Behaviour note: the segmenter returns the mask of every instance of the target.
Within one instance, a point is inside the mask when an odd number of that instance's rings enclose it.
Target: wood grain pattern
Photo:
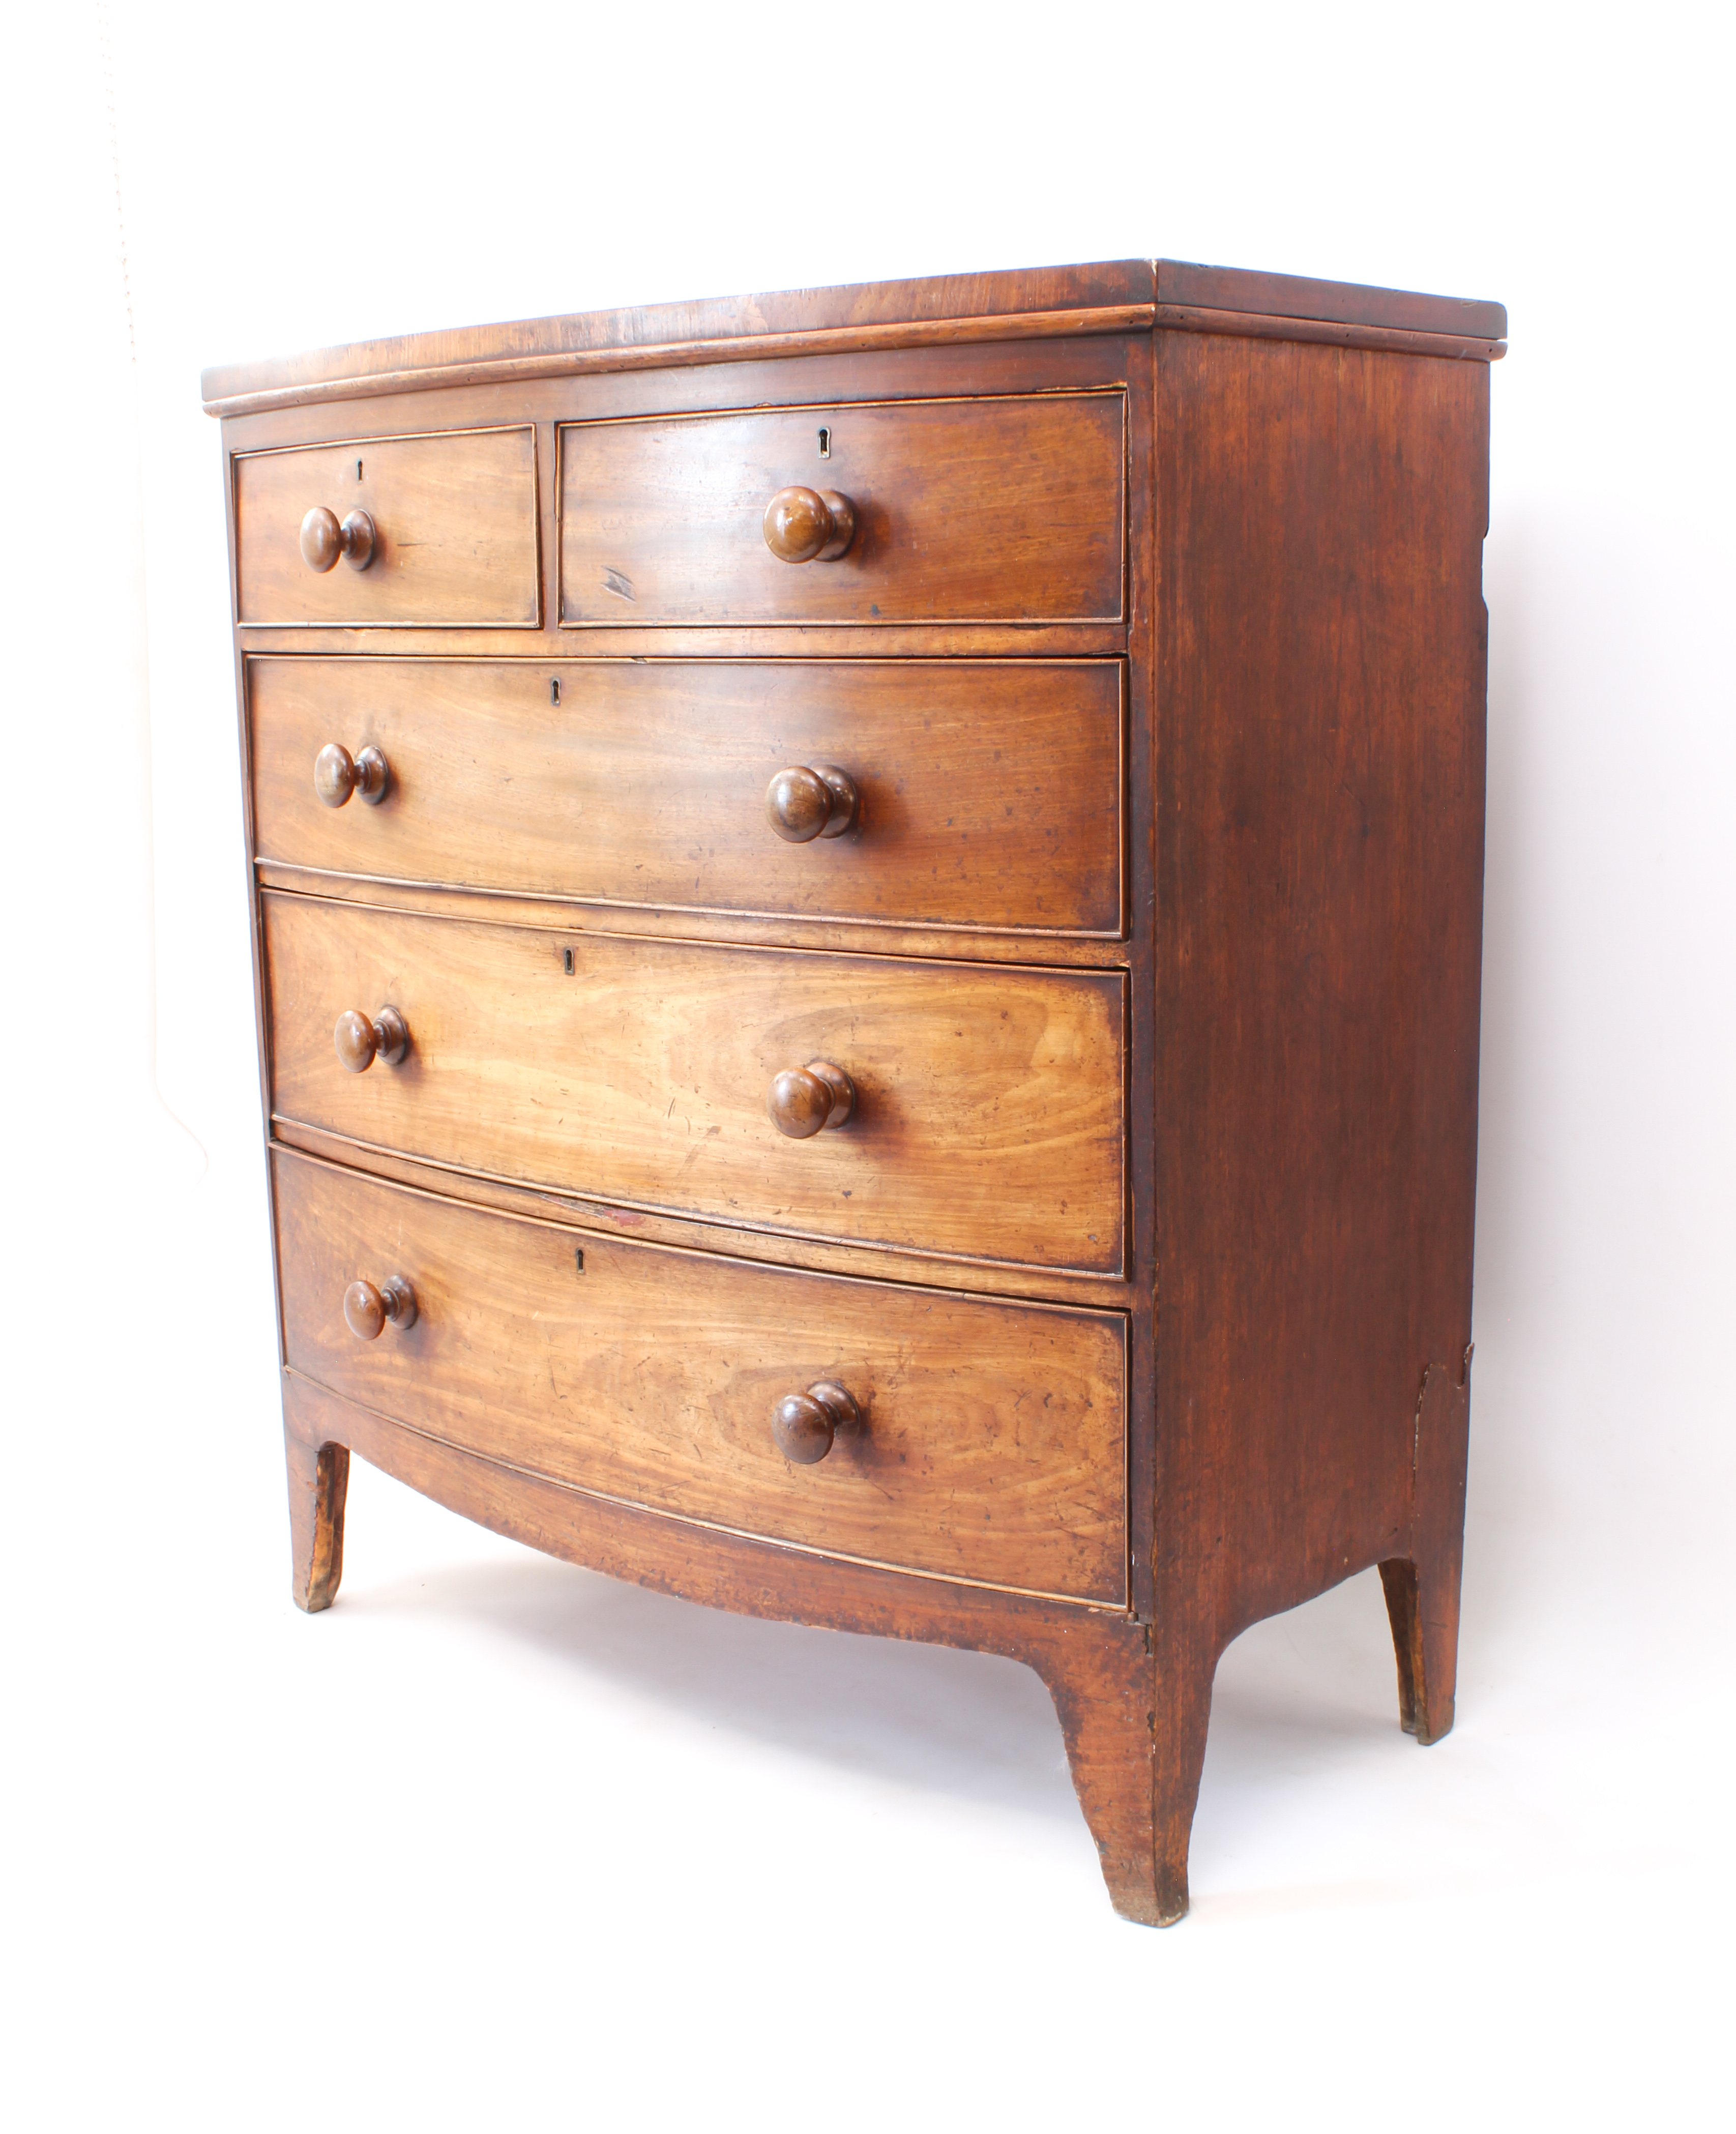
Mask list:
[[[1488,364],[1501,360],[1506,353],[1505,341],[1464,334],[1448,334],[1251,312],[1173,304],[1159,306],[1154,323],[1160,331],[1178,331],[1227,335],[1234,337],[1286,340]]]
[[[1118,1309],[1137,1316],[1150,1297],[1150,1284],[1140,1285],[1131,1266],[1118,1277],[996,1264],[987,1272],[976,1261],[954,1261],[881,1247],[867,1253],[860,1246],[735,1227],[722,1234],[711,1221],[619,1205],[545,1187],[517,1184],[470,1171],[456,1177],[450,1168],[374,1147],[359,1150],[353,1141],[279,1116],[272,1122],[272,1136],[279,1144],[341,1166],[364,1165],[369,1173],[443,1196],[458,1193],[473,1205],[590,1228],[627,1238],[706,1253],[724,1247],[731,1255],[765,1264],[948,1288],[976,1294],[989,1287],[997,1296],[1079,1304],[1092,1309]],[[1150,1490],[1145,1491],[1144,1509],[1150,1517]]]
[[[292,1597],[297,1606],[311,1614],[323,1611],[334,1601],[342,1576],[344,1523],[350,1460],[349,1447],[338,1443],[309,1444],[291,1427],[286,1413],[286,1451],[292,1534]]]
[[[386,883],[261,860],[255,869],[259,887],[370,906],[383,905],[432,915],[478,918],[556,931],[686,940],[698,937],[738,946],[814,948],[866,954],[1025,964],[1039,954],[1045,967],[1121,968],[1137,961],[1138,944],[1102,937],[923,927],[787,915],[774,917],[596,904],[510,892],[474,891],[392,881]]]
[[[1480,887],[1488,359],[1500,353],[1500,307],[1140,262],[1133,268],[765,300],[398,343],[282,367],[224,429],[230,451],[323,446],[341,421],[359,455],[409,432],[533,423],[543,466],[565,441],[619,446],[616,486],[579,487],[600,542],[668,528],[678,583],[644,585],[613,554],[612,618],[561,616],[562,473],[538,497],[545,578],[538,628],[246,626],[259,946],[279,1133],[340,1165],[273,1154],[317,1182],[278,1193],[284,1313],[317,1369],[379,1374],[344,1398],[295,1368],[284,1376],[297,1598],[320,1606],[336,1591],[346,1447],[505,1533],[718,1606],[1008,1652],[1044,1673],[1117,1909],[1155,1923],[1179,1916],[1217,1657],[1245,1625],[1378,1562],[1397,1652],[1401,1723],[1427,1743],[1452,1725],[1467,1436]],[[1035,621],[1037,580],[1085,564],[1068,516],[1026,508],[1054,471],[1050,445],[992,467],[907,452],[913,495],[991,497],[976,517],[930,514],[904,556],[918,611],[838,602],[861,555],[786,566],[764,550],[764,503],[781,486],[861,491],[839,427],[874,409],[1078,408],[1118,406],[1114,613]],[[861,1115],[806,1140],[782,1140],[765,1115],[770,1078],[824,1060],[853,1077]],[[857,1463],[914,1386],[964,1422],[870,1503]],[[348,1078],[331,1049],[335,1015],[407,1010],[409,1056]],[[313,757],[391,741],[379,809],[321,807]],[[785,1514],[827,1509],[818,1541],[694,1507],[758,1499],[753,1461],[774,1463]],[[737,442],[799,422],[800,464],[687,450],[709,422]],[[594,1320],[573,1301],[612,1253],[641,1271],[676,1246]],[[904,764],[898,817],[855,744],[877,735]],[[836,838],[820,766],[847,771],[863,805]],[[1054,1431],[1033,1390],[1074,1403],[1089,1380],[1088,1421]],[[1118,1446],[1104,1432],[1107,1326],[1118,1344]],[[764,602],[779,582],[832,589],[813,614]],[[1115,866],[1102,799],[1109,725],[1116,732]],[[705,1377],[720,1359],[756,1379],[740,1407]],[[386,1325],[390,1277],[414,1285],[417,1323]],[[1045,1523],[1035,1473],[1054,1459],[1063,1497]],[[987,606],[946,620],[962,572]],[[704,811],[740,799],[743,842]],[[410,805],[440,794],[438,838]],[[938,814],[937,760],[960,788]]]
[[[1470,1337],[1481,920],[1486,625],[1480,562],[1487,515],[1487,368],[1300,345],[1175,335],[1160,344],[1158,386],[1167,436],[1157,514],[1166,535],[1158,747],[1158,1227],[1165,1248],[1158,1374],[1159,1614],[1192,1615],[1208,1647],[1373,1562],[1430,1553],[1463,1514],[1444,1491],[1416,1508],[1417,1397],[1430,1365],[1457,1371]]]
[[[856,625],[962,621],[1068,622],[1119,620],[1124,613],[1125,395],[1109,393],[810,407],[730,416],[565,426],[560,433],[561,620],[563,626],[844,623]],[[767,503],[780,489],[822,478],[853,505],[856,526],[847,553],[832,563],[792,567],[769,551],[763,530]],[[819,458],[820,430],[827,431],[830,456]]]
[[[1147,326],[1159,302],[1498,339],[1507,331],[1502,306],[1377,287],[1165,260],[1131,260],[792,292],[624,309],[401,336],[283,359],[214,366],[201,376],[206,411],[230,418],[253,410],[485,380],[504,385],[542,378],[642,365],[674,367],[837,349],[914,350],[940,340],[963,343],[1083,335]]]
[[[776,491],[767,505],[761,527],[769,550],[779,560],[794,566],[811,562],[837,560],[849,549],[856,529],[856,512],[851,500],[836,491],[798,485]],[[822,457],[829,456],[829,432],[822,432]]]
[[[592,1492],[800,1547],[973,1581],[1121,1605],[1126,1594],[1124,1323],[1118,1315],[986,1302],[929,1292],[767,1270],[713,1256],[682,1255],[437,1200],[279,1152],[274,1164],[287,1362],[337,1393],[470,1450]],[[819,1379],[846,1385],[864,1418],[817,1466],[798,1468],[777,1448],[773,1421],[779,1400]],[[345,1286],[386,1257],[415,1289],[418,1316],[403,1335],[361,1343],[344,1320]]]
[[[1118,936],[1121,927],[1122,669],[1118,663],[793,662],[415,662],[253,659],[248,667],[255,831],[262,858],[394,881],[434,882],[662,908]],[[860,796],[855,833],[788,845],[767,827],[767,785],[782,769],[817,763],[846,768]],[[322,804],[312,772],[321,750],[334,743],[353,756],[372,745],[392,766],[379,805],[339,810]]]
[[[534,428],[526,426],[244,454],[234,460],[239,620],[269,625],[454,625],[535,627],[540,620],[539,541]],[[311,570],[302,557],[301,531],[305,515],[316,506],[342,517],[359,509],[372,521],[375,538],[367,569]]]
[[[420,918],[274,894],[264,900],[275,1113],[366,1143],[570,1192],[739,1224],[979,1259],[1118,1273],[1122,1264],[1126,1122],[1122,1092],[1124,983],[1116,974],[923,963],[540,933]],[[765,1109],[774,1076],[818,1058],[836,1062],[856,1084],[856,1113],[846,1127],[796,1143],[779,1134]],[[395,1007],[413,1035],[408,1058],[391,1070],[345,1074],[333,1055],[335,1019],[358,1002]]]
[[[980,320],[991,330],[999,321],[1038,331],[1044,319],[1066,319],[1070,333],[1087,326],[1091,316],[1148,310],[1155,292],[1150,262],[1135,261],[943,277],[635,307],[406,336],[278,359],[215,366],[201,374],[202,396],[209,411],[232,415],[247,403],[296,404],[301,396],[361,392],[383,379],[414,379],[422,389],[458,379],[499,379],[503,367],[552,362],[578,369],[590,361],[647,355],[659,366],[715,360],[728,348],[750,360],[769,343],[841,337],[846,345],[912,326],[957,333]]]
[[[709,342],[641,345],[552,355],[499,356],[457,366],[375,372],[291,388],[247,392],[207,403],[206,413],[229,420],[341,401],[352,406],[374,397],[400,397],[429,391],[472,387],[523,389],[552,380],[643,374],[692,365],[756,365],[770,361],[980,346],[996,343],[1030,343],[1149,331],[1155,316],[1150,304],[814,330],[744,337],[722,336]]]
[[[601,1499],[457,1449],[341,1398],[291,1369],[283,1372],[285,1424],[295,1445],[351,1447],[370,1463],[478,1523],[550,1553],[692,1600],[740,1613],[996,1652],[1032,1666],[1051,1689],[1077,1791],[1115,1908],[1131,1920],[1169,1924],[1186,1912],[1188,1842],[1205,1743],[1203,1721],[1184,1739],[1159,1722],[1169,1707],[1199,1712],[1210,1696],[1183,1679],[1190,1656],[1171,1647],[1162,1629],[1118,1613],[992,1588],[976,1588],[818,1556],[798,1557],[772,1543],[735,1537]]]
[[[1161,307],[1179,307],[1493,340],[1505,337],[1507,325],[1505,307],[1498,303],[1288,275],[1165,260],[1157,263],[1156,302]]]

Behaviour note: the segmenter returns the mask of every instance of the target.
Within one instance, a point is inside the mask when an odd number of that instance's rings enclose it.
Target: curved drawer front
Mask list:
[[[256,845],[261,858],[402,882],[440,883],[669,909],[1117,936],[1121,927],[1121,669],[1119,662],[475,662],[275,658],[248,662]],[[768,822],[768,786],[782,770],[820,765],[844,769],[859,795],[850,833],[786,842]],[[354,757],[374,746],[389,766],[378,804],[321,803],[314,783],[315,760],[332,744]]]
[[[560,431],[561,622],[575,626],[1115,622],[1123,618],[1125,393],[1097,393],[791,408],[762,413],[569,425]],[[792,487],[844,496],[854,512],[854,529],[842,555],[791,564],[770,552],[764,525],[772,498]]]
[[[535,430],[525,426],[277,450],[239,455],[234,463],[237,615],[243,625],[536,626],[541,620]],[[363,568],[332,548],[328,568],[314,568],[302,552],[305,517],[316,509],[330,513],[334,529],[359,511],[370,529],[371,548]]]
[[[275,1115],[379,1147],[604,1200],[794,1234],[974,1259],[1117,1275],[1122,1267],[1125,1127],[1122,1065],[1126,983],[1121,973],[965,965],[550,933],[390,913],[316,899],[271,894],[263,898]],[[805,1139],[786,1138],[767,1116],[774,1079],[817,1060],[843,1069],[857,1092],[854,1117]],[[337,1019],[354,1010],[359,1034],[389,1006],[407,1026],[406,1056],[346,1072],[334,1046]]]
[[[398,1188],[277,1152],[276,1207],[287,1364],[335,1391],[456,1445],[614,1499],[805,1547],[943,1576],[1116,1605],[1126,1598],[1124,1322],[1118,1314],[979,1301],[895,1285],[803,1274],[597,1237]],[[779,1449],[771,1427],[779,1401],[825,1381],[846,1388],[862,1417],[816,1465],[794,1466]],[[345,1320],[346,1286],[396,1277],[414,1293],[415,1323],[359,1339]]]

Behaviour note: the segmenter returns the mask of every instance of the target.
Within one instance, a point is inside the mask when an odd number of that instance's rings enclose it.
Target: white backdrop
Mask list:
[[[1679,2124],[1709,2101],[1729,2006],[1733,990],[1730,300],[1724,10],[1131,6],[1063,16],[1002,10],[146,9],[113,20],[75,7],[9,31],[7,109],[7,992],[5,2086],[20,2126],[327,2127],[1054,2124],[1138,2111],[1148,2123]],[[356,1469],[342,1599],[316,1620],[292,1609],[255,1072],[217,429],[199,409],[202,365],[420,328],[706,294],[1148,253],[1504,299],[1513,352],[1494,372],[1488,855],[1473,1443],[1458,1730],[1426,1753],[1400,1735],[1385,1618],[1372,1574],[1242,1639],[1222,1663],[1194,1850],[1194,1914],[1165,1935],[1113,1919],[1040,1684],[1007,1662],[721,1619],[531,1557]]]

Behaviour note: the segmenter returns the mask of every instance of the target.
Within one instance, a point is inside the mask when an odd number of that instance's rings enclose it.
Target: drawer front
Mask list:
[[[335,1392],[461,1446],[600,1494],[803,1547],[954,1577],[1120,1605],[1126,1600],[1125,1323],[1117,1314],[967,1299],[906,1287],[793,1272],[615,1240],[476,1209],[277,1153],[276,1209],[287,1361]],[[863,1417],[815,1465],[793,1465],[778,1448],[770,1426],[779,1402],[826,1381],[845,1388]],[[393,1275],[409,1282],[417,1303],[415,1323],[362,1340],[345,1324],[344,1293],[359,1278],[381,1288]]]
[[[333,871],[671,909],[1116,936],[1121,929],[1121,668],[1117,662],[496,663],[272,659],[248,663],[256,843],[260,857]],[[788,842],[768,823],[767,787],[781,770],[842,767],[858,793],[856,826],[851,833]],[[354,758],[376,746],[389,766],[379,804],[321,803],[312,776],[316,756],[334,742]]]
[[[753,413],[565,426],[560,433],[561,619],[565,625],[1113,622],[1123,618],[1125,394],[1119,390],[1091,393],[804,408]],[[843,495],[855,510],[855,531],[842,556],[792,565],[770,553],[763,527],[769,500],[789,486]]]
[[[425,1159],[610,1201],[759,1229],[977,1260],[1118,1275],[1122,1267],[1125,1131],[1122,1065],[1126,986],[1121,973],[933,963],[553,933],[390,913],[322,900],[272,895],[264,898],[274,1111],[279,1118]],[[855,1116],[803,1140],[785,1137],[767,1115],[774,1078],[817,1060],[844,1069],[856,1089]],[[407,1056],[346,1072],[334,1046],[335,1026],[348,1010],[375,1021],[389,1005],[408,1026]]]
[[[241,455],[234,462],[239,619],[251,625],[538,626],[541,618],[535,430],[528,427],[392,438]],[[301,537],[304,518],[318,506],[341,522],[355,510],[365,514],[374,531],[371,561],[358,569],[345,557],[319,572],[303,558]]]

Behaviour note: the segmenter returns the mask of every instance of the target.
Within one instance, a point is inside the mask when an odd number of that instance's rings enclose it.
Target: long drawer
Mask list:
[[[267,451],[239,455],[234,461],[237,619],[248,625],[536,626],[540,619],[539,533],[534,429],[528,425]],[[370,548],[362,567],[330,549],[324,568],[311,565],[301,544],[304,522],[311,509],[327,512],[334,529],[359,512],[370,529]]]
[[[560,431],[561,621],[569,626],[1116,622],[1124,616],[1126,394],[1114,391],[798,408],[739,413],[571,424]],[[855,520],[843,553],[793,564],[771,552],[764,530],[769,505],[792,489],[844,497]]]
[[[273,1109],[278,1118],[434,1161],[620,1203],[747,1227],[957,1258],[1116,1275],[1122,1269],[1125,1190],[1124,978],[1121,973],[962,964],[547,932],[390,912],[321,899],[269,893],[263,900]],[[856,1090],[848,1123],[789,1139],[768,1116],[773,1082],[820,1062],[843,1071]],[[346,1072],[334,1044],[337,1022],[350,1012],[383,1030],[388,1006],[408,1027],[407,1055]]]
[[[400,882],[441,883],[643,906],[952,927],[1114,935],[1121,929],[1121,670],[1118,662],[468,662],[274,658],[248,662],[256,851],[268,860]],[[782,771],[817,765],[843,770],[858,798],[851,830],[789,842],[768,822],[768,789]],[[353,764],[370,746],[384,756],[383,789],[364,799],[351,783],[316,793],[314,766],[324,751],[342,749]]]
[[[1125,1322],[1119,1314],[986,1301],[895,1285],[800,1273],[598,1237],[562,1226],[496,1214],[277,1151],[275,1204],[287,1362],[337,1393],[460,1446],[605,1496],[802,1547],[952,1577],[1112,1605],[1126,1597]],[[793,1465],[773,1436],[778,1405],[816,1384],[842,1387],[861,1417],[813,1465]],[[395,1276],[414,1296],[414,1323],[362,1339],[345,1320],[345,1290],[359,1281],[381,1292]]]

